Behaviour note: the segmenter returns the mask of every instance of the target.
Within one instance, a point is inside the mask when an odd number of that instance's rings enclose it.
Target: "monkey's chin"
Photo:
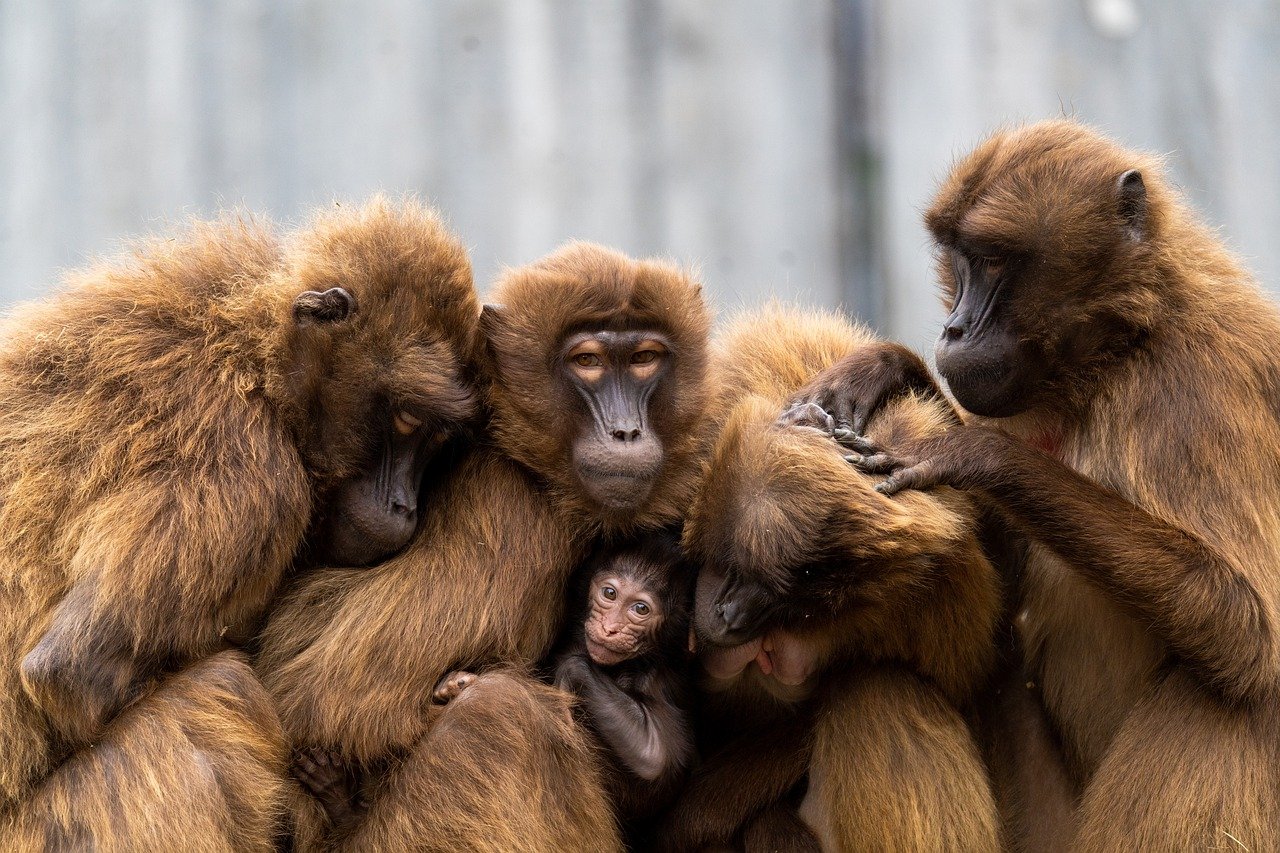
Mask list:
[[[621,652],[587,639],[586,644],[588,654],[593,662],[601,666],[612,666],[628,660],[633,656],[633,652]]]
[[[579,477],[587,494],[602,506],[610,510],[629,510],[641,506],[648,497],[652,489],[653,477],[611,474],[593,471],[580,471]]]

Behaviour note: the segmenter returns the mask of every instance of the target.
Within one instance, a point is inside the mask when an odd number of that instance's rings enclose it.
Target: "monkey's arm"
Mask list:
[[[744,733],[712,755],[696,769],[659,830],[657,848],[664,851],[700,850],[730,844],[741,827],[755,815],[774,805],[808,773],[812,750],[809,738],[810,718],[803,716]]]
[[[688,766],[692,751],[689,733],[682,714],[664,689],[661,677],[642,678],[639,698],[629,695],[607,676],[594,668],[580,654],[563,658],[556,670],[556,683],[579,697],[601,739],[629,771],[647,782],[663,782],[680,773]]]
[[[220,646],[225,635],[258,616],[277,585],[301,537],[307,491],[299,470],[295,482],[285,461],[277,466],[240,465],[231,456],[227,462],[215,461],[198,476],[185,472],[135,480],[116,494],[100,501],[79,522],[79,541],[67,569],[72,587],[54,611],[46,631],[21,662],[23,686],[72,746],[87,742],[142,686],[141,681],[164,663],[184,662],[207,654]]]
[[[875,342],[864,345],[815,376],[790,398],[786,408],[811,404],[818,406],[833,417],[835,428],[861,435],[865,433],[868,422],[890,401],[913,392],[941,400],[945,399],[922,358],[902,345],[890,342]]]
[[[879,488],[886,493],[941,484],[984,493],[1010,520],[1120,602],[1140,613],[1181,659],[1206,680],[1232,699],[1257,699],[1272,696],[1280,683],[1280,662],[1274,606],[1245,565],[1206,542],[1204,538],[1154,515],[1050,456],[998,430],[967,425],[896,454],[855,455],[853,462],[867,472],[891,474]]]

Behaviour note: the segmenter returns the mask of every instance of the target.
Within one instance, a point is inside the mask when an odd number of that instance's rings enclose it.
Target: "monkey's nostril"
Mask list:
[[[616,429],[612,431],[612,436],[615,440],[626,443],[634,441],[640,438],[642,432],[638,429],[627,430],[623,429]]]
[[[407,516],[411,515],[415,512],[415,508],[401,502],[397,501],[392,503],[391,510],[394,515],[403,516]]]
[[[964,330],[963,326],[956,324],[949,324],[944,327],[944,337],[948,342],[959,340],[964,334]]]

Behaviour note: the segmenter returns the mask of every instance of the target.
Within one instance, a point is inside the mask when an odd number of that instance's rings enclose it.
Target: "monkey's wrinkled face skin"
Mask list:
[[[593,662],[603,666],[615,665],[644,653],[652,648],[663,618],[659,603],[645,584],[636,579],[609,573],[601,573],[592,578],[590,589],[591,599],[590,610],[584,626],[587,650]]]
[[[429,425],[410,411],[398,409],[385,421],[371,462],[359,475],[342,483],[330,500],[325,528],[320,537],[324,560],[330,564],[354,567],[371,565],[395,553],[408,543],[417,527],[419,493],[425,469],[449,437],[448,430]]]
[[[958,246],[949,248],[951,276],[954,282],[954,295],[951,313],[945,323],[936,347],[936,365],[956,399],[969,412],[986,417],[1008,417],[1030,408],[1046,362],[1035,343],[1014,329],[1009,305],[1013,297],[1009,292],[1019,273],[1019,260],[995,249]]]
[[[584,401],[583,421],[572,445],[573,467],[586,492],[603,506],[619,511],[640,506],[648,498],[663,463],[663,444],[649,422],[649,400],[670,373],[672,357],[668,340],[660,334],[647,330],[599,331],[571,335],[562,348],[561,370],[566,381]]]

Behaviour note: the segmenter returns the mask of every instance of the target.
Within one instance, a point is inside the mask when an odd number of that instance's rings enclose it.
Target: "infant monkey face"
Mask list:
[[[590,585],[591,604],[585,627],[586,646],[591,659],[598,665],[614,665],[637,656],[651,649],[664,615],[660,602],[652,589],[640,579],[609,571],[596,573]]]

